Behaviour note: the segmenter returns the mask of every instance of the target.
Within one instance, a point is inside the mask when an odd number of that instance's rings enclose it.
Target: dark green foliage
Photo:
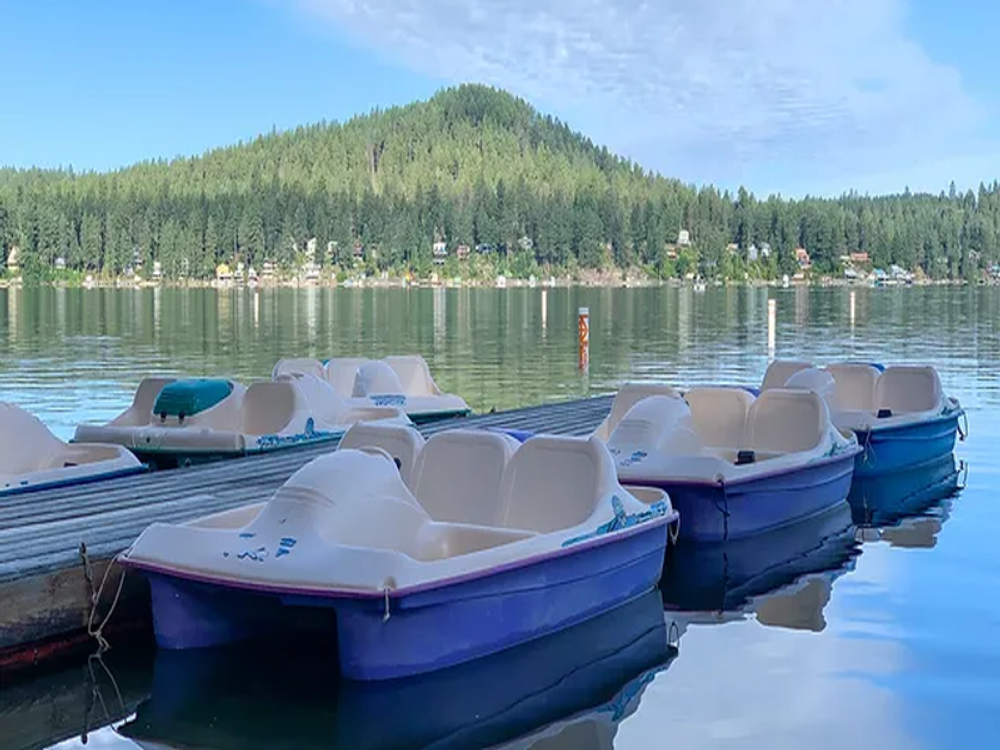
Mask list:
[[[651,273],[771,277],[797,269],[793,248],[806,246],[818,271],[835,273],[842,254],[867,250],[875,266],[919,267],[932,276],[973,278],[997,261],[1000,238],[1000,183],[961,195],[952,185],[948,193],[871,197],[849,194],[838,199],[760,200],[743,188],[734,196],[711,187],[699,189],[651,173],[600,148],[555,119],[541,115],[520,99],[484,86],[467,85],[441,91],[427,102],[379,111],[338,124],[323,123],[269,135],[193,158],[142,163],[108,174],[34,170],[0,170],[0,248],[20,247],[22,269],[41,279],[60,256],[70,269],[111,274],[159,260],[165,275],[211,276],[217,263],[272,261],[285,268],[297,265],[310,238],[316,240],[316,262],[346,267],[355,262],[354,247],[360,245],[368,269],[431,271],[433,242],[444,241],[451,253],[464,244],[497,271],[518,275],[553,267],[645,266]],[[773,256],[748,264],[747,248],[769,242]],[[693,248],[673,248],[681,229],[689,230]],[[488,254],[474,251],[489,244]]]

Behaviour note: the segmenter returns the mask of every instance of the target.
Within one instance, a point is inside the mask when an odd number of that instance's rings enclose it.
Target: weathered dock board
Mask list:
[[[0,672],[12,673],[16,668],[31,666],[88,644],[87,625],[91,612],[94,587],[99,586],[107,563],[154,521],[183,522],[211,513],[266,499],[294,472],[314,457],[335,449],[331,443],[191,467],[118,478],[92,484],[31,493],[0,500]],[[419,428],[426,436],[455,426],[525,429],[556,434],[583,435],[594,429],[610,410],[611,395],[549,404],[428,424]],[[145,613],[147,591],[139,577],[128,577],[112,624],[124,624]],[[108,580],[101,603],[101,614],[115,593],[120,569],[117,565]],[[83,542],[92,565],[92,580],[87,579],[80,551]]]

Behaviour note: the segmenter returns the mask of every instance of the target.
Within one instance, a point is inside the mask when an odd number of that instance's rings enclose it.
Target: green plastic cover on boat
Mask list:
[[[209,409],[227,398],[233,390],[232,381],[221,379],[194,378],[174,381],[163,387],[154,404],[153,413],[158,416],[190,416]]]

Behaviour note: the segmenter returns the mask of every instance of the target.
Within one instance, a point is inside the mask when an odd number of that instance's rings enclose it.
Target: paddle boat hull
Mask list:
[[[954,452],[959,432],[959,422],[965,411],[956,405],[939,416],[905,424],[881,427],[876,424],[869,429],[859,428],[854,431],[863,450],[856,459],[855,475],[859,478],[869,478],[914,468]]]
[[[876,475],[855,477],[848,500],[852,509],[854,523],[860,526],[891,526],[908,517],[921,514],[930,507],[958,490],[961,469],[951,451],[923,463],[892,473],[883,472]]]
[[[121,727],[121,733],[137,742],[152,741],[174,747],[210,747],[271,748],[280,743],[302,748],[349,747],[358,750],[393,747],[484,748],[513,741],[527,748],[539,734],[550,736],[569,724],[595,722],[597,733],[613,736],[616,725],[634,711],[647,684],[678,654],[665,623],[660,595],[654,589],[641,597],[563,632],[466,665],[408,679],[374,683],[342,682],[330,678],[337,670],[336,658],[311,640],[268,647],[264,644],[196,652],[160,651],[156,656],[150,697],[138,706],[135,718]]]
[[[343,676],[357,680],[391,679],[436,670],[476,659],[563,630],[655,588],[660,576],[667,539],[666,523],[638,526],[634,532],[610,545],[600,538],[539,561],[444,586],[397,596],[318,596],[290,589],[278,590],[244,589],[149,571],[155,636],[161,649],[201,648],[285,633],[302,609],[334,609],[337,630],[328,634],[337,641]],[[315,622],[307,612],[302,622]]]
[[[718,542],[743,538],[783,527],[824,513],[845,500],[850,490],[858,448],[851,448],[839,455],[789,470],[728,482],[711,483],[663,478],[629,478],[629,483],[659,488],[667,492],[674,507],[680,515],[679,542]]]

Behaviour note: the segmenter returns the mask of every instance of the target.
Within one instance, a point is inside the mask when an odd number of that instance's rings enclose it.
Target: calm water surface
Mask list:
[[[107,420],[127,405],[140,376],[154,372],[266,377],[279,356],[376,356],[408,350],[423,353],[442,389],[462,394],[477,411],[612,391],[623,379],[661,379],[675,383],[759,381],[770,357],[934,363],[947,390],[966,406],[972,431],[951,462],[887,483],[861,488],[852,509],[781,536],[727,549],[678,554],[659,595],[541,646],[414,684],[373,689],[335,685],[319,658],[261,663],[262,656],[223,653],[200,659],[118,655],[85,691],[107,702],[118,700],[110,674],[126,701],[139,705],[126,722],[95,730],[101,711],[94,710],[86,747],[417,747],[478,747],[500,743],[537,747],[996,748],[1000,732],[1000,292],[987,289],[857,289],[852,307],[849,289],[617,290],[286,290],[264,291],[156,290],[0,290],[0,397],[30,408],[64,439],[81,420]],[[56,679],[75,680],[80,670],[0,694],[0,718],[17,706],[28,707],[0,747],[46,747],[62,738],[44,734],[51,717],[37,710]],[[591,366],[581,374],[576,364],[576,312],[581,305],[591,308]],[[767,298],[778,301],[774,349],[768,349]],[[58,747],[81,748],[80,730],[66,730]]]

